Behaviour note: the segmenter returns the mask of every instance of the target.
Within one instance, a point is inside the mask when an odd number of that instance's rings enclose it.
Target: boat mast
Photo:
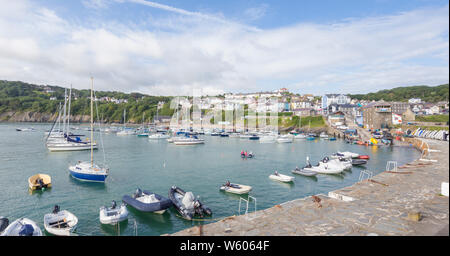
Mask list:
[[[69,91],[69,103],[68,108],[67,119],[67,123],[66,132],[67,136],[69,136],[69,132],[70,116],[70,112],[71,100],[71,96],[72,84]]]
[[[91,138],[90,142],[91,146],[91,166],[93,169],[93,78],[91,75],[91,106],[90,104],[91,110],[91,125],[90,123],[91,129]]]
[[[126,116],[126,108],[124,108],[124,127],[123,128],[125,132],[125,128]]]
[[[64,109],[63,113],[64,111],[63,122],[63,135],[64,135],[66,128],[66,113],[67,97],[67,90],[65,87],[64,100]]]
[[[60,126],[61,116],[61,102],[59,102],[59,106],[58,121],[58,133],[62,132],[61,131],[61,126],[60,128],[61,124]]]

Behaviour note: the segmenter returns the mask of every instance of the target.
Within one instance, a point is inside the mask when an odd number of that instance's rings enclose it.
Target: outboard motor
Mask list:
[[[112,202],[111,209],[115,209],[117,205],[115,200],[112,200]]]
[[[39,187],[42,188],[46,187],[45,186],[43,179],[37,179],[37,183],[39,183]]]
[[[60,207],[57,205],[55,205],[52,213],[55,214],[56,214],[60,211]]]
[[[0,217],[0,233],[4,231],[8,226],[9,225],[9,221],[8,219],[4,217]]]
[[[134,192],[133,198],[136,198],[141,196],[142,194],[142,190],[139,188],[138,187],[135,193]]]

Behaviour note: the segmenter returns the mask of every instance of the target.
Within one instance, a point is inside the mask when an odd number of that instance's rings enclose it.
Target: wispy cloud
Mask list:
[[[173,7],[166,5],[154,2],[143,0],[126,0],[133,3],[135,3],[140,4],[151,7],[163,10],[188,16],[191,16],[207,20],[216,22],[227,25],[239,26],[247,30],[254,31],[261,31],[261,30],[255,27],[244,25],[234,22],[215,16],[198,12],[194,12],[178,8]]]
[[[285,86],[295,92],[320,94],[341,91],[353,93],[370,91],[404,85],[448,83],[449,35],[448,6],[437,8],[427,8],[386,16],[351,19],[331,24],[299,24],[267,30],[254,31],[241,24],[218,18],[218,22],[210,16],[140,0],[135,2],[179,14],[174,17],[154,18],[152,28],[128,25],[114,20],[102,20],[94,27],[71,22],[60,15],[54,10],[31,1],[19,0],[3,2],[0,11],[0,79],[17,80],[46,84],[73,85],[79,88],[88,88],[91,73],[96,79],[96,88],[103,90],[137,91],[159,95],[177,95],[190,93],[192,88],[202,88],[209,93],[270,90]],[[177,29],[173,31],[154,29],[155,24],[166,24],[170,20]],[[130,2],[116,3],[126,5]]]

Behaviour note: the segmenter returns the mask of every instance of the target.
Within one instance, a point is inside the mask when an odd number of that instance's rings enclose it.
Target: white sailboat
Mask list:
[[[69,170],[71,175],[75,178],[86,181],[104,182],[107,177],[109,172],[109,168],[100,166],[94,163],[93,158],[93,146],[91,143],[91,162],[85,162],[79,161],[75,166],[69,166]],[[93,83],[93,79],[91,76],[91,134],[91,138],[93,138]],[[100,135],[101,137],[101,132]]]
[[[71,95],[71,91],[72,87],[70,88],[69,97],[68,112],[66,116],[66,110],[67,96],[65,91],[64,117],[64,123],[63,134],[59,133],[53,134],[53,137],[49,140],[46,141],[46,145],[49,150],[53,152],[58,151],[69,151],[88,150],[92,148],[97,150],[97,144],[92,141],[92,135],[91,140],[87,141],[83,141],[78,137],[72,138],[69,131],[70,123],[70,117]],[[50,136],[53,132],[51,130],[49,134]],[[67,126],[66,124],[67,121]]]
[[[123,130],[119,132],[115,133],[119,136],[134,135],[135,133],[132,129],[126,128],[125,123],[126,125],[126,109],[124,109],[124,121]]]

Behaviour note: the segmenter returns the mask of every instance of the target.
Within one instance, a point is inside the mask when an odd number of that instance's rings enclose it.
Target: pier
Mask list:
[[[432,140],[423,140],[413,139],[408,142],[423,153],[420,158],[408,164],[399,167],[395,170],[389,170],[360,181],[351,186],[330,192],[326,195],[322,194],[294,200],[266,209],[243,215],[229,217],[214,223],[194,227],[177,232],[170,235],[195,236],[199,235],[214,236],[279,236],[283,235],[308,236],[318,235],[323,236],[382,236],[393,235],[398,236],[443,235],[448,236],[449,214],[449,198],[441,194],[441,188],[442,182],[449,182],[449,147],[448,142]]]

